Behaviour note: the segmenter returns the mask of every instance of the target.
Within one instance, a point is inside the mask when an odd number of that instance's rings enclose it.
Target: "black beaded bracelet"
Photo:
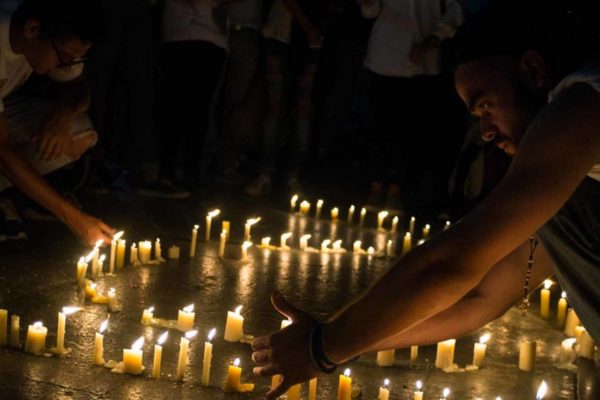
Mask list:
[[[337,368],[337,364],[331,361],[324,350],[322,324],[318,324],[311,330],[309,342],[309,353],[312,364],[320,371],[326,374],[333,374]],[[327,366],[326,364],[333,365],[332,367]]]

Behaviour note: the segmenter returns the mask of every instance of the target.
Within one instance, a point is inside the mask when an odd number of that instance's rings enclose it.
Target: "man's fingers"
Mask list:
[[[276,399],[284,394],[288,391],[291,386],[292,385],[286,384],[286,380],[285,377],[277,387],[266,394],[266,399],[268,400],[272,400]]]
[[[273,364],[253,368],[253,373],[258,376],[266,377],[270,377],[274,375],[276,375],[280,373],[280,367]]]
[[[290,319],[294,323],[300,320],[308,318],[308,315],[302,311],[298,309],[286,300],[282,294],[278,291],[274,291],[272,294],[271,299],[273,305],[277,310],[280,313]]]
[[[56,143],[50,156],[50,160],[54,161],[60,158],[63,152],[64,145],[64,141],[61,140]]]
[[[114,236],[116,232],[116,229],[113,228],[108,225],[102,221],[100,221],[101,229],[108,234],[112,236]],[[112,241],[112,238],[111,239]]]
[[[269,363],[273,361],[272,359],[271,352],[267,350],[263,351],[254,352],[252,355],[252,360],[256,363],[260,364]]]
[[[46,147],[48,144],[48,138],[44,135],[40,135],[38,142],[37,151],[37,153],[42,153],[45,151]]]
[[[252,343],[252,348],[256,351],[265,350],[270,348],[270,339],[271,335],[268,335],[260,337],[254,339]]]
[[[42,160],[47,161],[49,161],[54,150],[57,145],[57,141],[52,139],[48,141],[47,146],[46,146],[42,155]]]

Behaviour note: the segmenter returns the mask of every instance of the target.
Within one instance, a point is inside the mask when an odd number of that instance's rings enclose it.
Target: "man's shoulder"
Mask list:
[[[567,89],[577,84],[587,84],[599,92],[600,92],[600,61],[590,63],[579,70],[565,77],[549,94],[549,102],[551,102],[554,98]]]

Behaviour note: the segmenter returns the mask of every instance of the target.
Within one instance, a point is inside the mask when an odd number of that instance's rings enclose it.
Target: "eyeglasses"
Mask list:
[[[74,59],[71,61],[64,61],[53,39],[49,38],[51,44],[59,60],[60,64],[58,68],[70,67],[84,62],[88,59],[86,58],[78,58]]]

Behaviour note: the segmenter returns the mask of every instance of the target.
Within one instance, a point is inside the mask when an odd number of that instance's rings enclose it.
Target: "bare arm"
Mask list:
[[[321,35],[318,29],[308,17],[301,6],[297,0],[283,0],[283,3],[293,16],[298,22],[304,31],[310,45],[320,47],[321,43]]]
[[[429,345],[453,338],[457,338],[474,332],[490,322],[500,317],[523,297],[523,287],[526,274],[530,250],[529,241],[526,242],[494,266],[479,285],[453,306],[432,317],[413,328],[401,334],[387,339],[370,350],[377,351],[395,348],[403,348],[416,345]],[[553,269],[550,259],[542,246],[538,246],[535,255],[535,260],[530,282],[530,289],[541,285],[543,281],[552,275]]]

